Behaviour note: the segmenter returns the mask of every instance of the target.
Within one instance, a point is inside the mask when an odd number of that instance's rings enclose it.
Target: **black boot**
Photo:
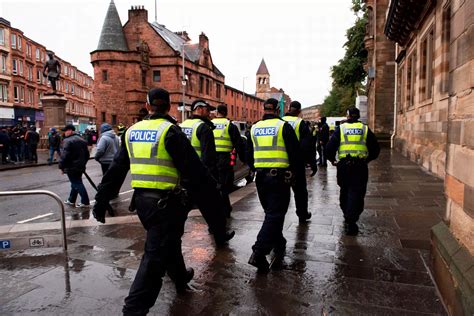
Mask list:
[[[226,232],[223,236],[217,237],[215,234],[215,241],[217,246],[222,246],[226,245],[228,241],[232,239],[235,235],[235,231],[228,231],[230,232]]]
[[[182,294],[186,292],[186,290],[189,290],[190,288],[188,285],[189,282],[193,279],[194,275],[194,269],[192,268],[187,268],[183,283],[179,283],[175,284],[177,293],[180,294]]]
[[[345,231],[346,235],[350,236],[354,236],[358,235],[359,229],[357,224],[355,223],[345,223]]]
[[[269,264],[265,256],[264,255],[260,255],[254,252],[253,252],[248,262],[249,264],[254,266],[257,267],[259,273],[265,273],[269,271]]]
[[[299,222],[300,224],[304,224],[308,222],[306,221],[309,221],[312,216],[312,213],[310,212],[306,212],[308,213],[304,216],[299,217]]]

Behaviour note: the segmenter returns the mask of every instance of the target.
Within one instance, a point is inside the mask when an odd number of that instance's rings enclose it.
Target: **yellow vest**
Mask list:
[[[191,142],[192,147],[194,148],[199,157],[201,157],[202,152],[201,147],[201,143],[197,136],[197,130],[200,125],[205,123],[200,119],[188,119],[183,122],[180,126],[187,137]]]
[[[349,156],[359,158],[368,158],[368,151],[366,143],[367,139],[368,127],[359,121],[354,123],[345,123],[340,125],[340,145],[338,149],[338,155],[340,159],[344,158]]]
[[[179,173],[165,147],[165,138],[169,129],[173,124],[164,119],[158,119],[154,120],[144,120],[135,124],[126,131],[126,145],[130,161],[130,169],[132,178],[131,185],[134,188],[141,188],[167,190],[171,190],[175,188],[179,182]]]
[[[215,128],[213,131],[215,140],[216,152],[232,152],[233,146],[229,133],[229,127],[232,123],[226,118],[216,118],[211,121],[215,124]]]
[[[294,129],[298,140],[300,140],[300,128],[299,130],[300,125],[303,120],[301,118],[293,116],[291,116],[287,115],[289,116],[284,116],[282,119],[289,123],[293,128]]]
[[[251,129],[251,135],[254,148],[254,164],[255,168],[289,168],[289,161],[283,137],[283,127],[285,122],[279,119],[275,118],[266,120],[260,121],[253,125]]]

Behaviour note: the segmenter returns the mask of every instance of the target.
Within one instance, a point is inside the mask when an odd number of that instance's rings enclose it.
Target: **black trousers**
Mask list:
[[[232,210],[232,207],[230,201],[229,195],[232,190],[233,186],[234,178],[234,173],[233,166],[230,165],[230,153],[226,152],[222,153],[218,151],[217,156],[218,183],[220,184],[220,192],[224,209],[226,215],[229,216]]]
[[[323,166],[327,166],[327,160],[325,152],[326,148],[326,143],[322,143],[322,144],[318,142],[317,147],[318,157],[319,155],[318,160],[319,164],[320,164]]]
[[[157,204],[159,198],[149,194],[136,192],[135,203],[139,218],[147,232],[144,254],[132,285],[129,294],[125,299],[125,304],[123,310],[124,315],[145,315],[155,303],[161,288],[163,275],[164,276],[166,272],[175,284],[181,284],[185,282],[186,270],[181,247],[181,239],[184,232],[184,226],[187,218],[188,210],[176,199],[170,199],[167,206],[163,209],[158,209]]]
[[[28,150],[29,154],[28,156],[29,160],[36,162],[38,162],[37,149],[37,144],[28,144]]]
[[[305,170],[302,170],[296,178],[295,184],[291,186],[294,194],[294,196],[296,209],[296,213],[298,217],[303,217],[305,218],[308,212],[308,195],[306,179]]]
[[[104,176],[105,174],[110,167],[111,163],[104,163],[100,162],[102,173]]]
[[[286,244],[286,240],[282,234],[285,216],[288,209],[290,198],[290,185],[285,182],[283,176],[270,176],[265,172],[257,171],[256,179],[256,183],[259,199],[265,213],[265,218],[262,226],[257,236],[257,239],[252,248],[254,252],[260,255],[267,255],[273,248],[287,245]]]
[[[364,200],[367,188],[368,176],[368,167],[366,162],[361,160],[352,161],[343,159],[337,163],[337,182],[340,187],[340,206],[344,214],[345,221],[348,223],[356,223],[364,209]]]

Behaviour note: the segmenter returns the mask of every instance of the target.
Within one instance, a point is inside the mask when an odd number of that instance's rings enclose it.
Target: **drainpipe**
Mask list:
[[[393,150],[394,146],[394,140],[396,135],[397,129],[397,104],[398,84],[398,66],[396,62],[395,65],[395,73],[394,98],[394,102],[393,123],[393,132],[391,136],[391,147]],[[396,43],[395,46],[395,59],[396,61],[398,50],[398,43]]]

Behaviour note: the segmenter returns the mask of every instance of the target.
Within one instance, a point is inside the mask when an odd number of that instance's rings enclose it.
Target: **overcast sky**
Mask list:
[[[279,88],[283,88],[293,100],[299,100],[304,107],[321,103],[331,87],[330,69],[344,54],[345,31],[353,24],[355,18],[350,9],[352,0],[157,0],[157,13],[158,21],[172,31],[187,30],[193,42],[197,42],[199,33],[203,32],[208,36],[213,62],[224,73],[226,84],[242,90],[245,84],[245,93],[255,93],[255,75],[263,56],[270,73],[270,85]],[[58,56],[70,62],[81,70],[93,75],[89,52],[96,49],[102,26],[110,0],[0,0],[0,16],[10,21],[12,26],[23,31],[26,36],[44,45],[55,52]],[[150,22],[155,20],[155,0],[114,0],[123,25],[128,20],[128,9],[133,5],[144,5],[147,10]]]

